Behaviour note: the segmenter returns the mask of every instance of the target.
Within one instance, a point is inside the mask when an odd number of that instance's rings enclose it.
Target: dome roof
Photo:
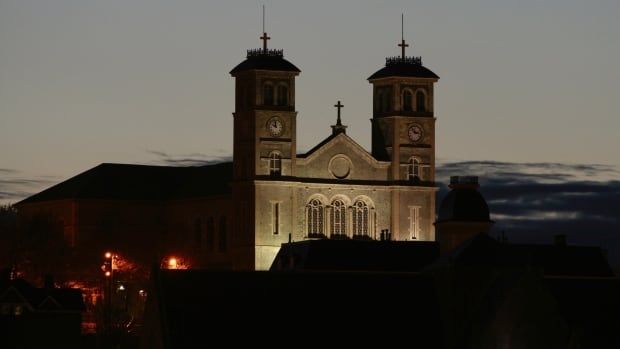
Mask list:
[[[437,222],[451,221],[490,222],[489,208],[483,196],[474,188],[453,188],[443,200],[439,208],[439,210]]]
[[[376,72],[369,77],[368,80],[389,77],[412,77],[427,78],[440,79],[435,73],[423,66],[420,57],[391,57],[386,59],[386,66]]]
[[[247,58],[230,71],[230,74],[233,75],[241,71],[254,70],[288,71],[295,72],[301,72],[298,68],[287,60],[283,58],[283,50],[271,50],[264,51],[260,49],[256,50],[248,50]]]

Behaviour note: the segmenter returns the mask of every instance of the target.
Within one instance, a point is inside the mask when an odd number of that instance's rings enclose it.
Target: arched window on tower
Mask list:
[[[207,220],[206,229],[206,243],[208,248],[212,251],[214,250],[215,244],[215,239],[214,222],[214,218],[210,216]]]
[[[413,95],[411,91],[412,90],[406,89],[403,92],[402,101],[402,105],[403,111],[412,111],[413,109]]]
[[[281,174],[281,155],[277,152],[273,151],[275,152],[270,153],[269,158],[269,172],[271,176],[280,176]]]
[[[324,207],[322,203],[319,199],[312,199],[308,204],[306,208],[307,210],[307,231],[309,237],[320,237],[324,236],[324,226],[323,222],[324,212]]]
[[[277,88],[277,105],[280,106],[287,106],[288,104],[288,87],[284,84],[279,84]]]
[[[417,158],[413,157],[412,156],[409,160],[407,168],[407,176],[408,180],[413,181],[419,181],[420,179],[420,162]]]
[[[272,84],[268,82],[264,84],[263,89],[263,104],[266,105],[273,105],[274,103],[274,88]]]
[[[330,228],[332,236],[336,235],[341,237],[346,235],[346,208],[345,203],[341,200],[337,200],[332,201],[331,210],[331,215]]]
[[[361,200],[357,200],[353,205],[352,218],[353,234],[353,238],[365,238],[369,237],[369,209],[367,204]]]
[[[423,90],[418,90],[416,93],[416,111],[421,112],[425,112],[426,110],[426,96]]]
[[[390,95],[388,91],[386,90],[387,91],[383,91],[382,95],[381,110],[385,112],[390,111]]]

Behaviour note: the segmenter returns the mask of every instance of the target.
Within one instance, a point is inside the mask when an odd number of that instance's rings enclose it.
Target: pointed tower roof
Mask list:
[[[289,71],[299,73],[300,71],[297,67],[285,59],[283,57],[283,50],[279,50],[269,49],[267,43],[271,38],[265,30],[265,10],[263,4],[263,33],[260,38],[263,42],[263,47],[258,49],[251,49],[247,51],[247,58],[230,71],[230,74],[234,76],[236,74],[243,71],[254,70],[283,71]]]
[[[387,57],[385,67],[377,71],[368,78],[368,80],[391,77],[412,77],[438,79],[440,78],[434,72],[423,66],[421,57],[414,57],[416,56],[407,57],[405,51],[409,44],[407,44],[404,38],[404,19],[402,19],[401,26],[402,31],[401,34],[401,43],[397,45],[402,49],[401,56]]]

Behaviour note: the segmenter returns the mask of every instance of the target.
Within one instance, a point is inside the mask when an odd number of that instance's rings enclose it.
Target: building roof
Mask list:
[[[613,277],[614,274],[601,248],[588,246],[521,244],[501,243],[485,233],[480,233],[465,242],[450,254],[440,260],[438,264],[447,263],[474,266],[478,266],[539,269],[546,276],[581,277]]]
[[[439,79],[439,76],[427,68],[422,65],[421,58],[417,57],[405,57],[404,59],[400,57],[391,57],[386,59],[386,65],[382,68],[370,76],[368,80],[390,77],[409,77],[426,78]]]
[[[229,194],[231,190],[229,184],[232,179],[232,162],[211,165],[190,167],[149,166],[143,165],[115,164],[103,163],[41,192],[26,198],[17,204],[21,204],[62,199],[109,199],[132,200],[157,200],[178,199],[216,195]]]
[[[48,310],[57,311],[65,311],[82,312],[85,308],[82,296],[82,292],[78,289],[45,287],[41,288],[35,287],[22,279],[9,280],[5,279],[0,281],[0,303],[7,302],[26,302],[29,307],[34,311],[44,311]]]
[[[438,258],[439,254],[439,247],[436,242],[428,241],[372,241],[350,240],[336,240],[318,239],[283,244],[274,261],[271,270],[300,270],[363,271],[417,272]]]
[[[249,50],[246,60],[243,61],[230,71],[231,76],[243,71],[254,70],[285,71],[295,72],[299,73],[301,71],[297,67],[287,60],[283,58],[282,50],[269,50],[266,52],[260,50]]]

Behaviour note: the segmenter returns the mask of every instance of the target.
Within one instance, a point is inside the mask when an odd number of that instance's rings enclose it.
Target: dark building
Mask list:
[[[5,273],[0,282],[0,346],[8,348],[39,348],[43,347],[56,348],[79,348],[81,344],[81,337],[82,313],[85,309],[81,291],[76,289],[69,289],[55,288],[50,280],[44,288],[37,288],[21,279],[11,279]]]
[[[242,333],[257,333],[257,341],[278,347],[293,343],[318,344],[327,342],[354,345],[378,342],[385,346],[407,343],[415,347],[434,348],[611,348],[620,347],[620,281],[613,273],[600,247],[569,246],[560,237],[551,245],[511,244],[493,238],[483,231],[472,235],[474,224],[485,222],[490,225],[488,206],[472,184],[476,178],[454,178],[453,182],[467,183],[466,189],[456,184],[442,205],[438,223],[467,223],[461,231],[452,226],[450,233],[462,242],[452,249],[440,248],[441,242],[367,241],[318,239],[283,244],[269,272],[254,272],[160,271],[153,274],[152,297],[148,299],[144,344],[150,348],[172,348],[189,346],[200,338],[210,338],[215,343],[225,342],[234,344],[237,339],[224,335],[226,328],[233,327]],[[208,314],[215,324],[205,327],[204,314]]]

